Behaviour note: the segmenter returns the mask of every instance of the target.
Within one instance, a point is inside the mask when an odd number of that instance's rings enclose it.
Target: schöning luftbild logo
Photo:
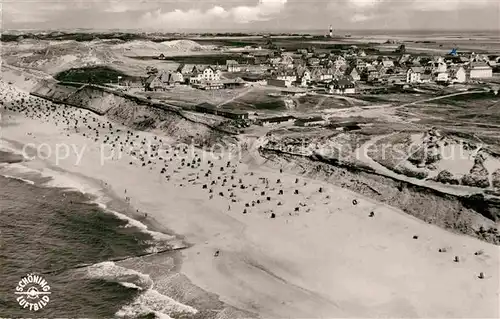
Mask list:
[[[18,295],[16,300],[21,307],[25,309],[29,309],[31,311],[37,311],[43,308],[47,305],[50,300],[49,296],[51,293],[51,289],[46,280],[41,276],[32,274],[28,274],[21,279],[15,289],[15,294]]]

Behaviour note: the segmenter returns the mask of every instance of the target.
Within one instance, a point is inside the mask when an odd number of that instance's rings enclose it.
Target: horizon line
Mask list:
[[[108,28],[86,28],[82,27],[80,28],[11,28],[13,29],[4,28],[2,33],[5,33],[13,31],[22,31],[26,32],[30,31],[43,32],[49,31],[72,32],[84,31],[97,32],[151,33],[196,33],[200,34],[219,33],[231,34],[232,33],[262,34],[271,33],[278,33],[289,34],[294,33],[298,34],[302,33],[323,31],[327,34],[330,33],[328,29],[313,28],[297,29],[291,29],[287,30],[281,29],[257,30],[239,29],[228,30],[226,29],[215,29],[203,30],[195,29],[171,30],[149,29]],[[453,29],[449,28],[431,29],[392,28],[385,28],[377,29],[373,28],[361,29],[334,29],[334,32],[378,32],[397,31],[412,32],[416,33],[421,32],[496,32],[499,30],[493,29],[459,29],[461,28]]]

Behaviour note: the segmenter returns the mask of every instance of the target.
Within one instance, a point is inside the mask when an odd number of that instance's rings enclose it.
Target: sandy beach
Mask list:
[[[110,194],[124,198],[144,221],[160,230],[174,233],[192,246],[182,251],[181,271],[195,285],[218,296],[224,303],[266,318],[403,317],[495,318],[499,316],[499,247],[468,237],[454,234],[414,218],[397,209],[376,202],[353,192],[322,182],[299,177],[293,170],[280,171],[264,165],[252,165],[229,154],[209,154],[197,149],[187,154],[171,145],[171,138],[151,132],[141,132],[113,123],[90,112],[68,107],[62,113],[60,107],[47,116],[32,110],[30,118],[15,112],[7,112],[2,116],[1,133],[2,148],[24,150],[32,160],[2,168],[2,173],[25,178],[27,170],[34,170],[55,178],[54,185],[60,184],[103,196]],[[3,100],[35,99],[2,81],[0,88]],[[137,153],[148,143],[171,151],[141,161]],[[63,159],[47,151],[61,149],[60,145],[69,145],[69,151]],[[125,148],[121,156],[117,155],[121,147]],[[136,151],[136,156],[131,155],[130,148]],[[116,156],[110,157],[113,148]]]

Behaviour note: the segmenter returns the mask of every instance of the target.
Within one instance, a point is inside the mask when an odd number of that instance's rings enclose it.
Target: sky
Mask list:
[[[330,24],[336,30],[365,30],[369,29],[410,30],[500,30],[500,0],[217,0],[18,0],[2,0],[2,29],[36,29],[40,30],[85,28],[102,29],[119,29],[174,32],[191,31],[289,31],[312,30],[327,30]]]

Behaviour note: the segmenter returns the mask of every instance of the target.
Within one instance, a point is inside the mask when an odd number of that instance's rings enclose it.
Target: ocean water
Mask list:
[[[153,242],[151,236],[137,228],[126,227],[126,221],[102,210],[98,205],[89,203],[92,199],[80,193],[56,188],[37,186],[39,180],[33,185],[24,181],[0,176],[0,317],[48,318],[65,317],[110,318],[121,308],[136,298],[140,292],[136,289],[124,287],[118,283],[76,276],[74,269],[86,265],[144,254],[150,249]],[[21,308],[16,300],[15,288],[20,280],[29,273],[42,275],[51,288],[50,302],[44,307],[36,312]],[[1,153],[0,163],[12,160],[7,158],[8,153]]]

